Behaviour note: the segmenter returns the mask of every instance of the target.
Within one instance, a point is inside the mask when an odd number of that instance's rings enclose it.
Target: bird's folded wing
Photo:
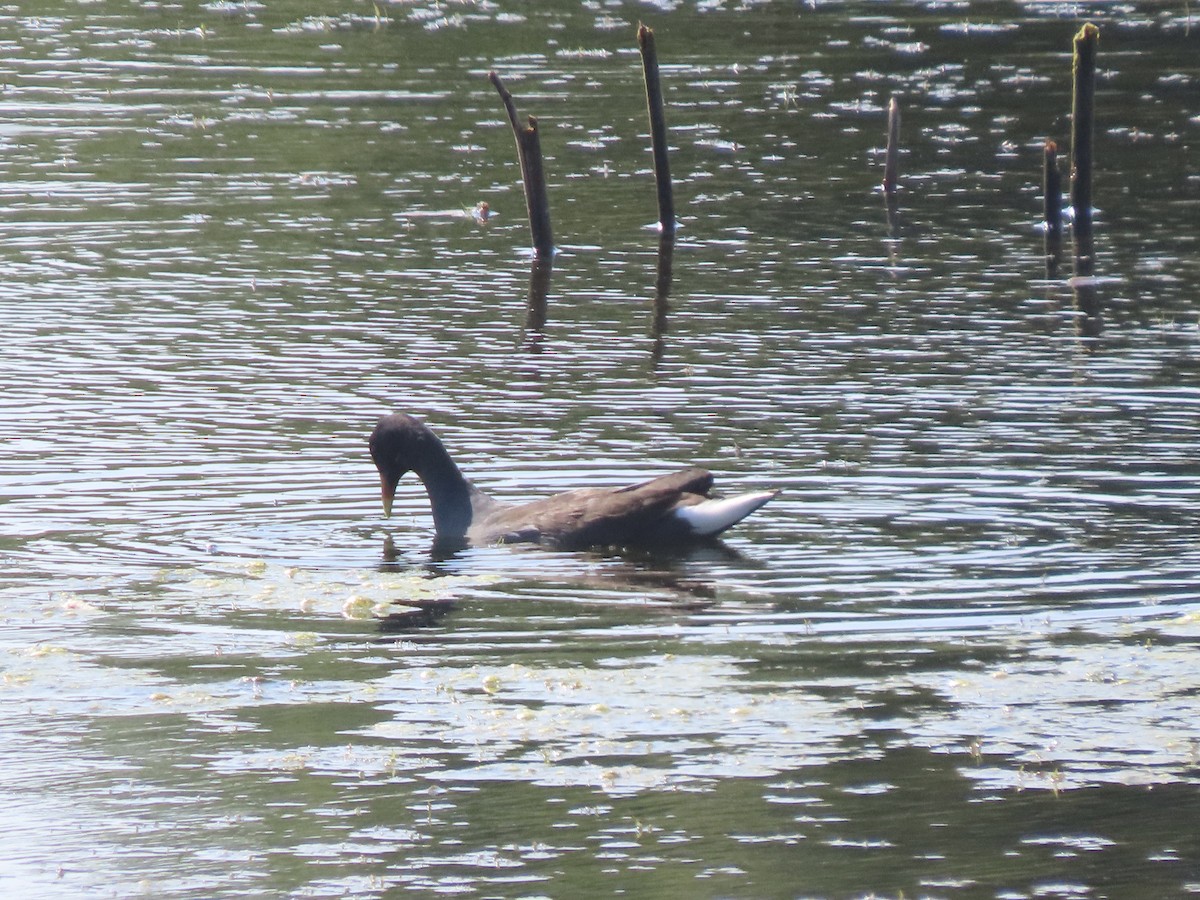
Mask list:
[[[694,468],[653,479],[636,485],[617,489],[593,488],[573,491],[508,509],[487,519],[482,540],[487,543],[509,543],[536,540],[562,547],[571,547],[623,543],[629,540],[655,537],[653,532],[663,526],[663,517],[680,502],[695,502],[707,494],[713,480],[712,474],[702,469]]]
[[[655,494],[660,492],[666,494],[691,494],[707,497],[712,487],[714,479],[713,473],[705,469],[694,467],[659,477],[611,492],[616,495],[635,493]]]

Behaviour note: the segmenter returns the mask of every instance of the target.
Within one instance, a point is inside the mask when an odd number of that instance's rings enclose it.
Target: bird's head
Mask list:
[[[404,414],[391,414],[380,419],[369,439],[370,454],[380,474],[382,500],[385,516],[390,516],[397,486],[402,477],[410,471],[417,470],[419,475],[420,461],[427,455],[429,442],[436,439],[426,426],[417,418]]]

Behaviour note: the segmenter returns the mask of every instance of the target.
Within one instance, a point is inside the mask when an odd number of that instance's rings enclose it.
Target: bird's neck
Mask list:
[[[423,461],[420,468],[413,468],[424,484],[429,498],[438,540],[454,540],[464,538],[471,525],[475,509],[473,498],[484,496],[465,477],[450,457],[444,453],[432,454]]]

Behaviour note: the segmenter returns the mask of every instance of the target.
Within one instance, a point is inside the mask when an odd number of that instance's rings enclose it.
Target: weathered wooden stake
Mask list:
[[[883,186],[885,192],[889,195],[895,194],[898,186],[898,171],[899,137],[901,116],[899,104],[897,98],[893,96],[889,101],[888,112],[888,127]]]
[[[1044,148],[1043,188],[1045,235],[1045,248],[1048,274],[1052,275],[1056,269],[1061,257],[1062,231],[1062,197],[1061,174],[1058,164],[1056,141],[1047,139]]]
[[[673,235],[676,228],[668,153],[667,133],[656,48],[653,30],[639,22],[637,37],[642,59],[647,101],[647,106],[650,122],[652,151],[657,189],[660,231],[664,234]]]
[[[1092,199],[1094,112],[1095,74],[1099,29],[1089,22],[1074,37],[1071,169],[1071,199],[1076,233],[1090,236],[1092,229],[1093,208]]]
[[[527,125],[521,125],[511,93],[505,87],[496,72],[492,71],[488,77],[499,93],[504,104],[515,138],[522,177],[535,254],[538,259],[548,259],[552,257],[554,249],[548,199],[536,117],[528,116]]]

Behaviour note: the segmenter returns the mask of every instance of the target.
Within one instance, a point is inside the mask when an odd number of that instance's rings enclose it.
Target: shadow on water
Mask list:
[[[577,563],[551,576],[558,589],[576,594],[575,605],[607,605],[618,595],[644,598],[644,609],[660,613],[690,614],[714,608],[721,601],[717,580],[697,577],[696,571],[719,564],[758,568],[765,567],[716,537],[698,542],[649,548],[598,548],[593,551],[558,553],[537,547],[510,545],[500,551],[512,555],[512,577],[537,582],[540,559],[552,554],[560,559],[565,557]],[[477,549],[434,543],[425,562],[408,562],[397,550],[390,534],[385,537],[379,572],[395,574],[415,574],[424,579],[454,578],[474,568]],[[378,624],[383,634],[405,633],[434,627],[453,614],[461,601],[452,598],[396,600],[393,608],[382,611]],[[589,574],[578,574],[570,569],[586,570]]]
[[[665,338],[668,326],[675,240],[674,234],[662,233],[659,237],[656,259],[656,269],[651,326],[651,370],[656,369],[661,362],[665,348]],[[532,259],[526,304],[526,315],[520,343],[527,352],[539,353],[545,350],[545,337],[548,318],[548,297],[553,267],[553,257]]]

